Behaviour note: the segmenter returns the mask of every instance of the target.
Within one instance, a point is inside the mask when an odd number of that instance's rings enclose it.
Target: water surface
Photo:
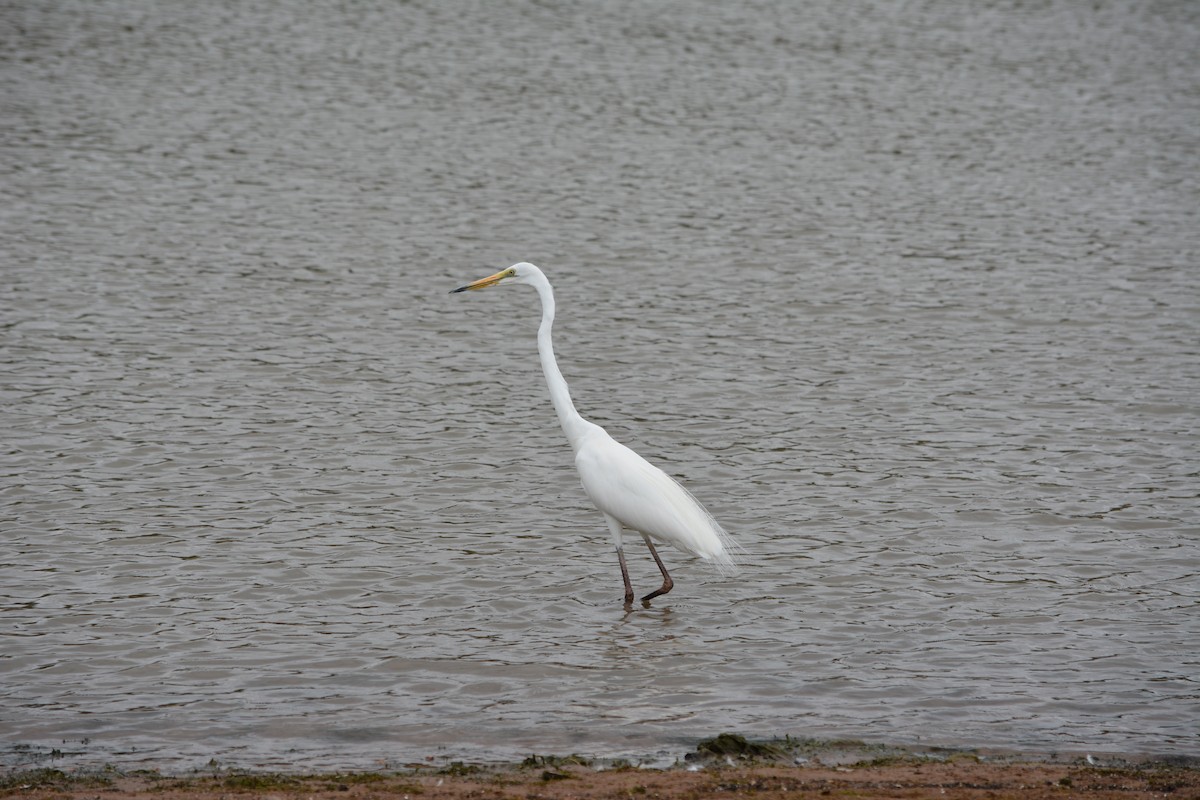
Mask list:
[[[0,498],[0,727],[8,766],[59,752],[58,765],[368,768],[425,759],[510,759],[535,751],[668,760],[716,731],[1057,752],[1197,753],[1200,736],[1198,441],[1200,16],[1192,3],[846,5],[839,3],[365,3],[342,7],[264,1],[191,5],[132,2],[8,4],[0,11],[3,67]],[[579,411],[685,482],[747,549],[741,575],[726,580],[669,550],[676,590],[627,614],[606,527],[580,490],[535,359],[536,295],[524,289],[451,296],[446,290],[521,259],[540,263],[558,289],[557,347]],[[656,586],[654,563],[630,548],[635,588]]]

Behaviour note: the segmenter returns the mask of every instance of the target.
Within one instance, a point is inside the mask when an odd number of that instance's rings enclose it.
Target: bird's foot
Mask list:
[[[654,598],[668,593],[673,587],[673,581],[668,577],[660,588],[646,595],[642,598],[642,602],[645,603]]]

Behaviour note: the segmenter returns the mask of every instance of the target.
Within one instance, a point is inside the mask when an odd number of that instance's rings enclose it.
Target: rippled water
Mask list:
[[[1193,3],[920,3],[367,3],[346,5],[264,2],[4,4],[1,8],[3,258],[0,721],[9,766],[60,750],[58,763],[191,768],[207,763],[352,768],[436,758],[507,759],[534,751],[667,758],[716,731],[1050,751],[1195,753],[1200,743],[1200,515],[1198,511],[1200,14]],[[446,290],[518,260],[539,262],[558,288],[557,349],[580,411],[685,481],[749,551],[740,576],[725,580],[669,550],[675,592],[626,614],[606,528],[579,488],[535,360],[536,298],[528,289],[450,296]],[[631,547],[635,588],[654,587],[654,563]]]

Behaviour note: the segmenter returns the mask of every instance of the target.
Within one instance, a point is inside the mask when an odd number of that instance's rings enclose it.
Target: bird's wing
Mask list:
[[[596,506],[628,527],[701,557],[728,560],[723,543],[724,533],[704,508],[676,481],[629,448],[615,441],[605,433],[589,436],[576,452],[576,464],[585,491]]]

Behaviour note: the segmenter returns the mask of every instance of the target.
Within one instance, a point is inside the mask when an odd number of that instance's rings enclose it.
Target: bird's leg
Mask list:
[[[620,566],[625,589],[624,604],[627,607],[631,606],[633,601],[634,595],[622,547],[618,546],[616,549]]]
[[[622,532],[620,522],[606,513],[605,518],[612,534],[620,566],[625,590],[624,603],[626,607],[632,606],[634,595],[623,550]]]
[[[642,598],[642,602],[647,602],[653,598],[668,593],[673,587],[673,582],[655,548],[649,537],[643,533],[642,537],[655,561],[663,577],[663,583],[660,588],[648,594]],[[631,591],[627,583],[627,593]]]

